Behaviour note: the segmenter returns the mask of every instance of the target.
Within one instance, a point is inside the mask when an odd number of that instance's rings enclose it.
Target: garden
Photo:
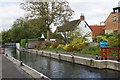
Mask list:
[[[58,51],[66,53],[70,53],[83,54],[92,55],[96,55],[100,56],[101,54],[100,42],[108,42],[109,46],[107,47],[113,47],[111,48],[116,47],[120,47],[120,42],[119,44],[120,40],[120,34],[112,35],[114,34],[99,34],[95,36],[94,40],[95,42],[90,43],[86,41],[88,36],[89,35],[85,36],[87,35],[83,36],[75,37],[77,35],[72,36],[72,40],[67,42],[67,43],[62,40],[58,40],[55,42],[47,41],[43,41],[39,48],[36,49],[45,50],[54,51],[58,52]],[[26,39],[22,39],[21,41],[21,45],[23,45],[23,43],[25,48],[25,44],[26,42],[27,44],[27,40]],[[39,38],[37,39],[27,39],[30,40],[44,40]],[[74,37],[76,38],[73,38]]]

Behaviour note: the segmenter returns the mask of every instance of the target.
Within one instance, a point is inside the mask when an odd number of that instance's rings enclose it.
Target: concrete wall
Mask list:
[[[111,69],[120,71],[120,62],[111,60],[96,60],[91,58],[87,58],[78,56],[69,55],[57,53],[44,51],[39,50],[38,52],[38,50],[30,49],[28,50],[26,50],[26,51],[31,53],[40,55],[53,58],[60,60],[68,61],[68,62],[80,64],[85,65],[91,67],[102,69]]]

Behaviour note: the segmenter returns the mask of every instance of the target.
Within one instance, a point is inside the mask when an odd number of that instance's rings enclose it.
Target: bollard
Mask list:
[[[6,56],[9,56],[7,54],[6,52]]]
[[[44,76],[41,76],[41,79],[44,79]]]
[[[99,60],[99,57],[96,55],[95,59],[98,60]]]
[[[51,58],[51,53],[49,53],[49,57]]]
[[[90,62],[90,66],[92,66],[93,59],[91,59]]]
[[[41,55],[42,57],[43,55],[43,50]]]
[[[24,66],[22,61],[20,61],[20,66]]]
[[[72,63],[74,63],[74,56],[72,55],[71,54],[72,58]]]
[[[119,58],[117,61],[120,62]]]
[[[59,52],[59,62],[61,60],[61,56]]]
[[[105,60],[107,60],[107,57],[105,57]]]
[[[38,51],[36,51],[36,55],[38,55]]]

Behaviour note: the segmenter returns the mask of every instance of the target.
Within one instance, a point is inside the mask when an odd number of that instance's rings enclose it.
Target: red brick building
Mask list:
[[[102,33],[100,34],[105,34],[104,28],[106,27],[103,25],[91,25],[90,27],[92,30],[92,36],[94,37],[96,35]]]
[[[106,20],[105,23],[105,33],[111,34],[109,33],[111,33],[115,34],[120,33],[120,7],[115,7],[117,8],[113,8],[113,13],[112,11]]]

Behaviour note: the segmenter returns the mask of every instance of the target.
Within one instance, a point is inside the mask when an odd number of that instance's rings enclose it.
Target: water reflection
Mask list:
[[[61,61],[54,59],[46,57],[43,57],[38,55],[27,53],[17,51],[15,48],[6,48],[6,54],[7,52],[9,56],[12,56],[19,60],[21,60],[26,64],[30,66],[40,72],[51,78],[120,78],[120,72],[111,70],[103,69],[105,70],[96,69],[80,65],[76,64],[72,64],[68,62],[62,61]]]

